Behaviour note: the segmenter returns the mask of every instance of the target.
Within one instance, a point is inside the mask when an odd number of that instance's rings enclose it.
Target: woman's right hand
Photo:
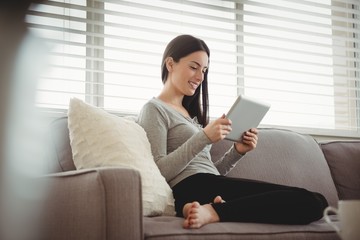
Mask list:
[[[232,124],[230,119],[228,119],[224,116],[226,115],[224,113],[222,117],[210,122],[204,129],[204,131],[206,135],[211,141],[213,143],[217,142],[224,139],[230,132],[232,130],[231,125]]]

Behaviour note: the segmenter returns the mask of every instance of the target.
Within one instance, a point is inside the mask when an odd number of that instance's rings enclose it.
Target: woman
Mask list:
[[[321,218],[323,211],[328,204],[323,196],[303,189],[249,180],[225,177],[226,175],[245,154],[255,148],[258,140],[257,129],[251,129],[243,134],[242,139],[235,143],[219,161],[213,164],[210,154],[211,144],[222,140],[231,130],[232,122],[224,116],[208,123],[208,99],[207,80],[210,52],[204,41],[189,35],[180,35],[170,42],[164,52],[162,63],[162,79],[164,86],[159,96],[150,100],[140,111],[138,122],[145,130],[150,141],[153,156],[162,174],[166,179],[173,191],[177,216],[181,216],[185,218],[183,226],[187,228],[199,228],[206,224],[221,221],[233,221],[294,224],[306,224]]]

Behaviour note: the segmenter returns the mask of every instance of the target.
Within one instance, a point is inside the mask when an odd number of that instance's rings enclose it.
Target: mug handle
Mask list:
[[[326,222],[336,230],[336,232],[340,232],[340,231],[339,227],[332,222],[328,214],[330,213],[328,212],[334,212],[337,216],[338,214],[338,209],[334,208],[335,207],[328,206],[324,211],[324,217]]]

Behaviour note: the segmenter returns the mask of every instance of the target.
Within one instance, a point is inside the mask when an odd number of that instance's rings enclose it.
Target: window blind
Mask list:
[[[271,103],[272,108],[260,125],[296,129],[310,133],[341,136],[360,137],[359,22],[359,2],[348,0],[337,1],[325,0],[308,1],[276,0],[272,1],[256,0],[248,1],[196,0],[150,1],[130,0],[50,0],[30,8],[26,20],[32,33],[42,38],[50,50],[49,66],[40,78],[36,104],[44,111],[65,113],[70,97],[76,97],[101,108],[120,114],[137,114],[144,103],[159,93],[162,87],[160,72],[161,57],[167,43],[178,34],[192,34],[206,41],[211,51],[209,74],[210,114],[212,118],[225,114],[239,93]]]

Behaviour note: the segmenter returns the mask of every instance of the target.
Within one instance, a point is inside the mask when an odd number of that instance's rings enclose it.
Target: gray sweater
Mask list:
[[[183,115],[157,98],[153,98],[143,106],[138,118],[138,122],[144,129],[147,134],[150,143],[153,156],[155,161],[161,172],[171,187],[172,187],[184,179],[196,173],[209,173],[219,175],[219,174],[226,175],[235,165],[243,155],[239,154],[234,147],[230,148],[223,157],[214,164],[211,159],[210,151],[211,147],[211,142],[204,132],[202,127],[198,122],[196,118],[192,119]]]

